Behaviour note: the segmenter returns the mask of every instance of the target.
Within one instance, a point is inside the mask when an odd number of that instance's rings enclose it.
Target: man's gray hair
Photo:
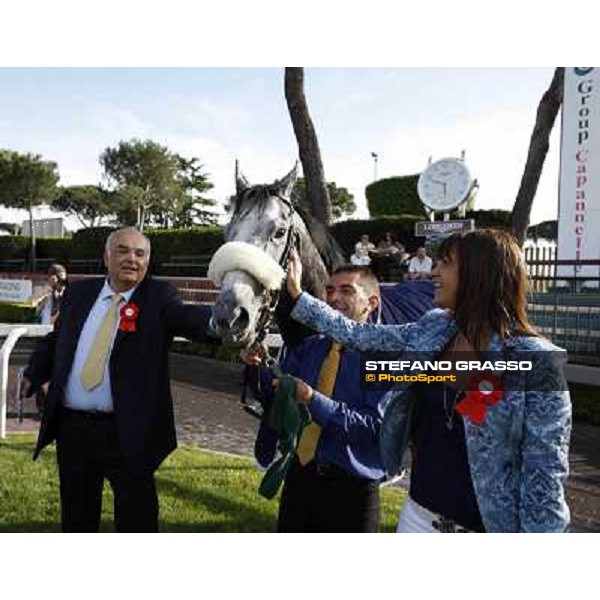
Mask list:
[[[143,237],[146,242],[149,254],[151,251],[151,243],[149,238],[145,234],[134,227],[123,227],[112,232],[108,235],[105,245],[105,251],[109,252],[114,241],[114,240],[119,234],[127,232],[128,233],[135,233]]]

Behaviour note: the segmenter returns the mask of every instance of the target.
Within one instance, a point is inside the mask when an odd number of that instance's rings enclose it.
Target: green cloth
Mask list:
[[[278,435],[277,449],[282,456],[270,466],[263,477],[259,489],[259,494],[268,499],[272,499],[277,493],[284,479],[295,453],[302,430],[312,421],[308,408],[303,404],[297,402],[295,381],[291,376],[285,375],[279,379],[279,384],[268,418],[268,424]]]

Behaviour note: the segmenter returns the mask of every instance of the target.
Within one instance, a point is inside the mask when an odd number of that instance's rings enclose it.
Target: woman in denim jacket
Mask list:
[[[530,370],[502,371],[468,380],[457,370],[450,371],[458,377],[454,384],[401,382],[389,392],[380,438],[380,450],[389,477],[401,471],[403,455],[410,441],[412,453],[410,496],[402,511],[398,531],[562,532],[568,529],[570,514],[565,501],[564,482],[568,473],[568,453],[571,425],[571,403],[560,365],[566,360],[566,352],[537,335],[527,319],[528,278],[521,250],[509,233],[493,230],[480,230],[451,236],[442,243],[432,277],[436,288],[434,301],[437,308],[424,315],[418,322],[404,325],[356,324],[300,290],[301,266],[295,255],[290,261],[287,290],[297,300],[292,317],[348,346],[367,351],[402,351],[401,359],[417,352],[419,362],[452,359],[454,352],[470,352],[472,357],[529,361]],[[481,393],[482,388],[492,385],[491,394]]]

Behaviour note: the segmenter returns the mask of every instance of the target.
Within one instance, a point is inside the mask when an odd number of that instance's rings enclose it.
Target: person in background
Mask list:
[[[378,243],[376,248],[373,253],[373,270],[380,281],[389,281],[390,279],[392,268],[398,265],[398,256],[399,250],[393,235],[391,231],[387,231],[383,239]]]
[[[427,279],[431,278],[432,264],[432,259],[428,256],[424,247],[418,248],[416,256],[410,260],[408,268],[408,275],[410,279]]]
[[[53,325],[59,315],[61,301],[67,284],[67,272],[64,266],[57,264],[53,264],[49,267],[47,280],[51,291],[44,297],[38,307],[39,313],[39,323]]]
[[[400,269],[402,280],[403,281],[407,278],[408,270],[411,257],[409,253],[406,250],[404,245],[399,242],[397,244],[398,252],[396,256],[398,264]]]
[[[53,325],[58,317],[60,309],[60,305],[67,285],[67,272],[65,267],[60,264],[56,263],[49,266],[47,281],[51,291],[43,297],[38,307],[38,323],[45,325]],[[38,415],[41,419],[46,401],[48,390],[48,383],[41,385],[35,394],[35,401]]]
[[[436,307],[415,323],[400,325],[359,324],[330,309],[326,304],[301,291],[301,265],[295,254],[289,262],[288,291],[296,302],[291,317],[343,344],[365,351],[397,351],[431,361],[449,361],[453,369],[442,374],[455,376],[455,380],[424,383],[403,381],[389,391],[380,436],[380,449],[388,477],[398,472],[409,439],[413,444],[410,495],[403,507],[397,531],[401,532],[567,532],[571,518],[565,495],[572,412],[569,392],[562,372],[567,353],[539,335],[529,322],[527,311],[528,278],[526,265],[519,245],[509,233],[497,230],[485,229],[450,236],[441,243],[432,277],[436,289],[434,300]],[[463,372],[454,361],[457,354],[488,361],[531,361],[526,369]],[[413,379],[425,370],[410,370]]]
[[[368,266],[371,264],[371,254],[375,249],[375,245],[369,240],[369,236],[366,234],[360,235],[360,239],[355,246],[355,252],[351,255],[350,260],[351,264],[355,265]]]
[[[105,245],[104,259],[108,274],[106,279],[88,279],[69,284],[62,300],[60,313],[53,331],[39,341],[26,369],[23,390],[27,397],[48,381],[50,385],[34,457],[46,446],[56,439],[63,532],[97,532],[100,525],[103,482],[108,478],[114,493],[114,514],[116,530],[120,532],[158,532],[159,507],[154,474],[161,463],[177,446],[169,374],[169,345],[174,336],[183,336],[202,342],[212,341],[206,332],[210,321],[210,307],[183,304],[175,288],[169,283],[146,276],[151,252],[149,239],[134,228],[123,228],[110,234]]]
[[[377,440],[383,412],[383,391],[361,389],[360,355],[357,351],[345,348],[323,335],[312,335],[292,349],[287,348],[281,363],[282,370],[295,378],[296,399],[307,406],[313,421],[301,434],[297,450],[286,476],[280,502],[277,528],[278,532],[376,532],[379,528],[380,513],[379,484],[384,475]],[[380,298],[378,282],[368,267],[348,265],[336,269],[326,287],[326,303],[336,312],[357,323],[365,323],[371,313],[379,307]],[[270,458],[274,457],[276,437],[262,423],[256,445]],[[261,366],[262,389],[272,396],[271,375]],[[246,364],[258,364],[262,358],[255,350],[241,352]],[[265,449],[265,441],[270,441],[270,448]],[[265,461],[257,454],[260,465]]]

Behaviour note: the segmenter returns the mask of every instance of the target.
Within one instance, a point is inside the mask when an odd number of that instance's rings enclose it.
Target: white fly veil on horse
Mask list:
[[[216,285],[220,286],[226,274],[233,271],[243,271],[249,274],[262,284],[264,288],[271,291],[278,290],[281,286],[286,273],[282,266],[263,250],[247,242],[228,242],[221,246],[213,256],[208,269],[208,276]]]

